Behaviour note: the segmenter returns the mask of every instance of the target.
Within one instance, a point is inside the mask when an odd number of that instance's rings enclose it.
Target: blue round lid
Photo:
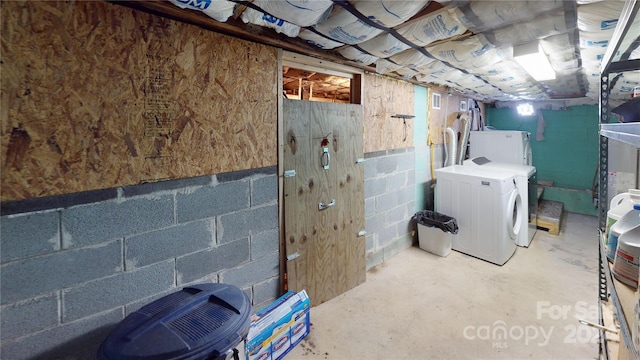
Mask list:
[[[246,294],[235,286],[224,284],[202,284],[188,287],[152,302],[126,317],[101,344],[98,354],[98,359],[111,360],[209,359],[217,357],[236,347],[247,336],[250,325],[251,304]]]
[[[640,204],[634,204],[633,207],[634,210],[640,210]]]

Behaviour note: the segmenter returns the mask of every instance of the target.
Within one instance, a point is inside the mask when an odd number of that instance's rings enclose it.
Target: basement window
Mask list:
[[[351,103],[351,79],[333,74],[328,74],[310,70],[305,70],[287,66],[283,66],[282,70],[283,94],[288,99],[341,103]]]

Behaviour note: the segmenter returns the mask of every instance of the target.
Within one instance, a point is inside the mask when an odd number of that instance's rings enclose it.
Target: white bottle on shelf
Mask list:
[[[612,271],[613,274],[619,281],[637,289],[638,285],[638,281],[640,260],[640,223],[634,227],[620,234],[618,238],[618,243]]]
[[[618,241],[618,237],[620,234],[620,230],[617,230],[617,234],[613,234],[614,229],[622,219],[633,211],[635,204],[640,204],[640,190],[632,189],[631,188],[629,198],[619,203],[620,204],[608,212],[607,221],[606,241],[607,247],[607,257],[610,262],[612,262],[615,256]],[[611,212],[611,221],[612,225],[609,225]],[[614,218],[618,216],[618,220]]]
[[[617,249],[618,240],[621,235],[640,225],[640,204],[634,204],[633,209],[620,218],[611,228],[608,247],[607,255],[608,259],[612,250],[614,251],[611,257],[611,262],[615,258]],[[616,247],[612,247],[613,244]]]
[[[640,189],[629,189],[628,192],[618,194],[613,197],[609,205],[609,209],[607,213],[605,236],[605,240],[607,240],[612,225],[624,215],[633,209],[633,205],[640,202]]]

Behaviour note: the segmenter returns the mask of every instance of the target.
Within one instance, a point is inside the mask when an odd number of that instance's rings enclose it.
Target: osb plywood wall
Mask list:
[[[413,147],[413,119],[407,119],[405,125],[403,119],[391,117],[398,114],[413,115],[414,111],[414,89],[412,84],[405,82],[382,77],[377,75],[365,74],[364,81],[364,147],[366,153],[384,150]]]
[[[432,144],[443,144],[443,129],[447,126],[452,126],[454,123],[460,111],[461,102],[468,104],[468,98],[457,92],[441,87],[429,87],[428,98],[429,105],[428,108],[428,126],[429,136]],[[441,97],[441,104],[440,109],[434,109],[432,101],[433,98],[432,93],[438,93]]]
[[[2,201],[68,193],[275,165],[277,160],[277,50],[273,48],[243,41],[105,2],[31,2],[1,1],[2,26],[1,99]]]

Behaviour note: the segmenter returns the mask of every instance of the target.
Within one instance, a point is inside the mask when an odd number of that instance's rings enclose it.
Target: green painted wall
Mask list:
[[[541,110],[544,121],[543,140],[536,140],[536,134],[539,120],[537,115],[531,116],[519,116],[515,109],[505,108],[501,109],[487,108],[487,124],[501,130],[516,130],[527,131],[531,133],[531,144],[533,156],[533,164],[537,170],[538,180],[554,180],[553,188],[544,189],[543,199],[559,201],[563,202],[565,211],[596,215],[596,210],[593,206],[591,189],[598,162],[598,149],[599,145],[598,126],[598,105],[569,106],[566,110]]]
[[[415,184],[416,188],[415,199],[415,212],[426,209],[426,197],[428,193],[427,188],[430,184],[429,163],[429,148],[427,142],[427,88],[415,85],[414,88],[414,127],[413,132],[414,136],[415,160]]]

